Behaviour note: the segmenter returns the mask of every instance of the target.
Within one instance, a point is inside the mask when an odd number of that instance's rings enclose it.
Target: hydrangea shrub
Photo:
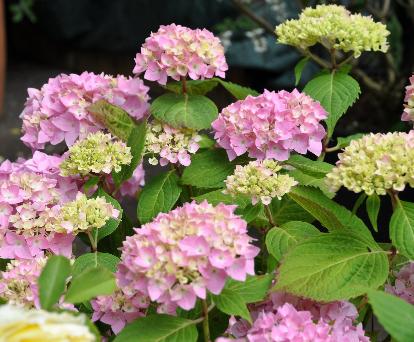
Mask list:
[[[400,342],[414,342],[414,204],[404,193],[414,185],[414,131],[335,137],[335,124],[357,100],[361,89],[352,75],[352,61],[366,51],[386,53],[388,46],[386,25],[334,4],[305,9],[298,19],[287,20],[275,29],[278,42],[292,46],[324,68],[302,89],[256,91],[224,80],[228,68],[221,41],[206,29],[192,29],[173,24],[162,26],[148,37],[136,55],[132,77],[87,73],[53,77],[40,90],[30,89],[22,114],[22,141],[33,150],[32,158],[3,162],[0,166],[0,254],[3,267],[0,276],[0,299],[8,304],[0,307],[0,341],[75,341],[156,342],[165,341],[188,342],[357,342],[378,341],[377,336]],[[402,121],[414,121],[413,75],[407,85]],[[221,109],[207,96],[210,90],[220,86],[235,99]],[[338,203],[335,195],[340,189],[361,194],[353,210]],[[144,79],[162,84],[166,93],[150,101]],[[378,216],[388,201],[392,210],[388,226],[378,225]],[[40,151],[49,145],[63,144],[63,155],[49,155]],[[389,237],[389,241],[378,241],[375,231]],[[328,152],[338,162],[331,164],[324,160]],[[122,207],[136,205],[136,216]],[[367,215],[359,217],[364,201]]]

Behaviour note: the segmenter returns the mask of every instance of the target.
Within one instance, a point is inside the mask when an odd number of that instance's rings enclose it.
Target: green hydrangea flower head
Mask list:
[[[383,134],[369,134],[357,140],[353,140],[339,155],[339,160],[336,165],[326,177],[326,182],[332,192],[336,192],[343,186],[352,191],[358,193],[364,191],[368,196],[375,193],[379,195],[385,195],[388,190],[402,191],[408,183],[410,187],[414,187],[414,170],[413,166],[414,154],[414,130],[409,133],[398,132]]]
[[[377,51],[386,52],[389,46],[387,41],[387,37],[390,33],[384,24],[375,21],[369,16],[363,16],[360,14],[351,14],[345,7],[337,5],[319,5],[314,8],[309,7],[304,9],[298,19],[291,19],[277,26],[275,31],[280,43],[294,46],[302,50],[306,50],[310,47],[318,43],[329,49],[341,50],[346,53],[352,52],[355,58],[359,57],[363,51]]]
[[[119,215],[119,211],[106,201],[104,197],[88,198],[84,193],[78,193],[76,199],[63,205],[60,209],[54,228],[56,232],[76,235],[82,232],[86,232],[103,227],[110,218],[117,218]]]
[[[252,203],[255,204],[260,201],[265,205],[269,205],[273,198],[281,199],[283,195],[289,192],[297,183],[293,178],[286,174],[282,174],[278,173],[282,168],[280,164],[276,161],[271,159],[267,159],[262,161],[254,161],[250,162],[245,166],[237,165],[234,174],[225,179],[226,189],[224,193],[234,196],[241,195],[246,195],[252,199]]]
[[[104,173],[109,175],[112,171],[119,172],[122,166],[131,162],[132,157],[130,149],[125,143],[112,137],[111,134],[106,134],[100,131],[95,133],[91,133],[83,140],[77,142],[69,148],[68,155],[66,159],[60,164],[61,175],[64,176],[96,174]]]

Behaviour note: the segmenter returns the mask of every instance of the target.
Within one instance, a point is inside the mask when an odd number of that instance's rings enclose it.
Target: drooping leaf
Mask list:
[[[120,259],[112,254],[108,253],[96,252],[98,253],[87,253],[80,256],[76,259],[73,265],[73,269],[72,274],[75,277],[82,273],[82,272],[88,268],[92,268],[100,266],[105,268],[112,272],[115,272]]]
[[[242,100],[246,98],[249,95],[254,96],[258,96],[259,94],[258,92],[252,89],[247,87],[241,86],[237,84],[223,80],[218,78],[214,78],[214,80],[216,80],[231,94],[238,100]]]
[[[360,194],[355,202],[353,207],[352,210],[352,214],[354,214],[355,215],[360,207],[364,202],[366,200],[367,196],[365,192],[364,192]]]
[[[274,289],[291,293],[297,295],[311,298],[320,301],[330,301],[348,299],[361,295],[369,289],[376,289],[384,283],[388,276],[389,267],[387,253],[378,246],[367,244],[364,238],[349,231],[336,231],[331,233],[323,234],[305,240],[296,245],[284,258],[278,271],[279,273]]]
[[[161,173],[150,180],[143,188],[138,201],[137,214],[140,221],[143,224],[148,222],[161,212],[167,212],[172,209],[179,197],[182,189],[178,182],[179,178],[174,170],[162,173]]]
[[[219,310],[229,315],[233,315],[238,316],[245,319],[251,323],[251,319],[250,314],[247,308],[246,303],[241,295],[234,291],[229,289],[225,289],[218,295],[212,295],[213,301]]]
[[[309,57],[304,57],[297,63],[294,69],[295,79],[295,86],[297,86],[299,84],[301,77],[303,71],[309,60]]]
[[[238,205],[238,208],[244,208],[251,203],[251,199],[246,196],[242,196],[242,195],[235,197],[234,197],[230,195],[222,193],[224,189],[217,189],[219,190],[214,190],[198,196],[193,199],[199,203],[205,200],[206,200],[211,204],[215,206],[216,205],[220,203],[229,204],[234,204]]]
[[[368,197],[366,201],[366,208],[368,215],[370,221],[375,231],[378,231],[378,227],[377,223],[380,206],[381,202],[379,196],[375,194],[373,194]]]
[[[280,261],[285,253],[286,253],[298,243],[306,239],[317,236],[321,234],[318,229],[311,224],[306,222],[298,221],[291,221],[284,224],[279,227],[275,227],[268,231],[266,235],[266,246],[269,253],[275,257],[277,261]]]
[[[150,108],[151,114],[156,118],[174,127],[185,127],[199,130],[209,128],[212,122],[218,116],[218,110],[215,104],[207,97],[200,95],[179,94],[167,93],[154,100]]]
[[[115,277],[113,273],[106,268],[101,266],[90,268],[85,270],[80,274],[72,279],[71,283],[65,296],[65,301],[69,303],[80,303],[91,299],[100,295],[110,295],[115,291],[116,287]]]
[[[220,83],[215,79],[207,79],[203,80],[186,80],[186,93],[194,95],[205,95],[216,87]],[[182,94],[183,90],[183,86],[181,81],[176,81],[174,82],[170,82],[164,87],[171,91],[178,94]]]
[[[91,105],[87,109],[97,121],[101,123],[105,127],[114,135],[127,142],[130,135],[132,131],[136,125],[133,119],[129,115],[126,111],[119,107],[111,104],[105,100],[101,99]]]
[[[402,254],[410,259],[414,259],[414,203],[407,202],[403,201],[398,201],[390,221],[390,237],[394,245],[398,250]]]
[[[189,166],[185,168],[181,179],[182,183],[188,185],[192,185],[201,188],[222,188],[224,185],[224,181],[229,175],[233,173],[235,166],[229,162],[225,151],[220,149],[215,149],[201,152],[194,155]]]
[[[414,341],[414,306],[400,298],[381,291],[368,291],[369,302],[373,309],[375,315],[381,324],[390,335],[398,342],[410,342]]]
[[[152,315],[145,317],[139,318],[126,326],[115,338],[113,342],[185,342],[196,342],[198,338],[198,333],[194,321],[174,316],[160,314],[158,315]]]
[[[230,290],[240,295],[245,303],[251,303],[260,301],[265,298],[270,287],[274,276],[271,274],[264,274],[266,275],[248,276],[244,282],[234,280],[230,278],[227,282],[225,288]]]
[[[62,256],[52,256],[49,257],[45,266],[44,267],[38,280],[39,290],[39,295],[40,303],[43,309],[49,310],[58,302],[62,295],[65,289],[66,285],[66,279],[70,276],[71,272],[71,267],[69,259]]]
[[[360,93],[360,88],[358,82],[349,75],[342,72],[334,72],[327,74],[325,73],[318,76],[311,80],[304,88],[304,92],[321,103],[321,104],[329,114],[326,120],[328,130],[327,134],[329,139],[331,137],[337,122],[347,110],[357,99]]]
[[[145,144],[146,135],[147,127],[146,120],[141,123],[133,128],[129,137],[128,138],[127,144],[131,149],[132,159],[129,165],[123,165],[120,171],[116,173],[114,171],[112,174],[113,180],[118,187],[123,181],[127,180],[132,177],[133,173],[142,160]]]

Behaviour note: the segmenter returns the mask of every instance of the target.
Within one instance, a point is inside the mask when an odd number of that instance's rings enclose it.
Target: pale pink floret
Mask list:
[[[217,295],[221,292],[228,277],[242,281],[246,279],[247,274],[254,274],[254,258],[260,250],[251,244],[252,239],[247,235],[247,223],[238,216],[234,214],[235,206],[220,204],[215,207],[205,201],[200,204],[188,203],[168,213],[161,213],[151,222],[135,230],[136,234],[127,238],[122,247],[122,255],[118,273],[119,282],[121,287],[128,286],[149,296],[151,300],[161,304],[158,311],[171,312],[177,306],[187,310],[193,309],[197,298],[205,299],[207,291]]]
[[[414,305],[414,262],[410,262],[410,263],[401,268],[399,272],[395,274],[396,277],[394,285],[387,284],[385,287],[385,290],[390,293],[403,299],[409,303]]]
[[[402,116],[402,121],[414,121],[414,75],[410,77],[409,82],[410,80],[410,85],[406,86],[406,92],[404,100],[406,102],[404,105],[404,110]]]
[[[46,227],[56,217],[56,209],[59,205],[75,199],[78,188],[78,181],[70,177],[63,178],[59,174],[60,157],[47,155],[36,150],[31,160],[19,160],[15,163],[5,161],[0,166],[0,258],[7,258],[29,259],[38,256],[42,256],[45,250],[70,257],[72,249],[73,236],[65,234],[56,233]]]
[[[290,152],[294,151],[301,154],[305,154],[309,151],[318,156],[322,150],[322,140],[326,133],[320,121],[327,117],[327,113],[320,104],[308,96],[295,89],[291,92],[284,91],[272,92],[265,90],[263,94],[256,97],[249,96],[245,99],[234,103],[223,109],[216,120],[212,123],[216,141],[226,150],[230,160],[247,152],[249,157],[259,159],[275,159],[281,161],[288,159]]]
[[[215,76],[224,77],[228,68],[224,54],[224,49],[219,39],[206,29],[192,29],[174,24],[161,26],[157,32],[151,34],[145,41],[135,59],[136,64],[133,73],[139,74],[145,71],[144,78],[148,80],[155,81],[163,85],[166,84],[168,76],[178,81],[182,77],[189,77],[194,80],[200,79],[211,78]]]
[[[103,74],[85,72],[79,75],[75,74],[63,74],[51,79],[39,89],[28,88],[28,98],[21,116],[23,123],[23,130],[24,134],[21,139],[25,144],[34,149],[43,149],[46,143],[57,144],[63,141],[70,147],[78,138],[85,138],[88,134],[103,128],[100,124],[96,122],[88,112],[87,107],[98,100],[103,99],[126,110],[133,118],[140,119],[147,114],[149,104],[148,89],[139,78],[127,78],[123,76],[114,77]]]

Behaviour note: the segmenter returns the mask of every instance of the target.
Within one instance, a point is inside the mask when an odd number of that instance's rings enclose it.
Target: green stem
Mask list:
[[[264,205],[265,213],[268,220],[271,226],[272,227],[276,226],[276,224],[273,218],[273,216],[271,212],[270,207],[268,205]]]
[[[397,206],[399,201],[398,192],[392,190],[388,190],[387,193],[388,193],[390,197],[393,210],[394,212]]]
[[[202,300],[203,316],[204,317],[203,321],[203,325],[204,341],[207,342],[211,342],[210,336],[209,323],[209,318],[208,314],[209,312],[209,308],[206,300]]]
[[[90,241],[92,250],[93,252],[97,252],[97,239],[94,239],[94,238],[89,230],[88,232],[87,230],[87,234]],[[96,234],[97,236],[97,232],[96,230]]]

